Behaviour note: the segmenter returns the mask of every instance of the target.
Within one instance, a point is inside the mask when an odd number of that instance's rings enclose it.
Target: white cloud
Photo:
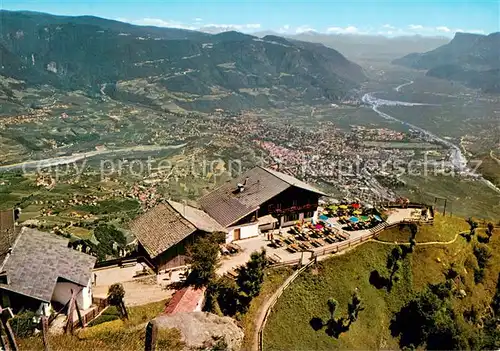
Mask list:
[[[301,26],[300,26],[295,29],[295,33],[299,34],[301,33],[309,32],[313,32],[317,31],[313,28],[307,25],[303,25]]]
[[[277,33],[282,33],[280,34],[288,33],[290,30],[290,25],[288,24],[286,24],[276,30]]]
[[[438,30],[436,31],[448,33],[452,31],[451,29],[445,26],[439,26],[434,29]]]
[[[261,28],[261,24],[260,24],[254,23],[256,24],[248,24],[244,25],[247,27],[245,28],[252,29],[259,29]]]
[[[126,22],[137,25],[164,27],[204,31],[212,33],[218,33],[226,31],[233,31],[251,32],[261,28],[261,24],[257,23],[239,24],[210,24],[202,25],[203,18],[195,18],[193,24],[178,22],[180,21],[167,20],[155,18],[144,18],[135,20],[131,20],[123,18],[117,18],[118,21]]]
[[[201,31],[212,33],[218,33],[228,31],[232,31],[251,32],[257,30],[261,28],[261,24],[255,23],[250,23],[248,24],[208,24],[198,28]]]
[[[468,30],[465,32],[476,34],[485,34],[485,31],[484,30],[476,29],[471,29],[473,30]]]
[[[435,36],[439,35],[443,36],[452,37],[455,32],[463,32],[479,34],[485,34],[485,31],[480,29],[464,29],[454,28],[443,25],[433,27],[429,27],[418,24],[412,24],[398,28],[390,24],[384,24],[377,29],[368,27],[358,27],[351,25],[345,27],[333,26],[321,32],[332,34],[348,34],[367,35],[374,34],[387,36],[391,37],[409,35],[420,35]],[[116,20],[133,24],[175,28],[204,31],[210,33],[218,33],[226,31],[237,31],[249,33],[256,32],[263,28],[261,24],[257,23],[235,24],[219,24],[215,23],[209,24],[203,24],[203,18],[195,18],[187,23],[168,19],[150,18],[145,18],[133,20],[122,18],[117,18]],[[318,31],[309,25],[303,25],[296,27],[289,24],[285,24],[274,31],[283,34],[298,34]]]
[[[327,28],[327,32],[329,33],[342,34],[359,34],[360,32],[358,28],[354,26],[348,26],[344,28],[342,27],[331,27]]]
[[[420,30],[425,28],[421,25],[420,25],[411,24],[407,27],[413,30]]]
[[[183,24],[183,23],[177,21],[173,21],[154,18],[143,18],[143,19],[127,21],[127,22],[138,25],[152,26],[173,28],[188,29],[192,30],[196,29],[196,27],[192,25]]]

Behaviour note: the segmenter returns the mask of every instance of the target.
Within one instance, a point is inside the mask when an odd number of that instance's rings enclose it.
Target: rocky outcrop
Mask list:
[[[202,347],[207,348],[214,344],[219,340],[223,338],[228,350],[240,350],[241,348],[244,335],[243,330],[237,326],[235,320],[229,317],[220,317],[214,314],[203,312],[191,312],[189,313],[178,313],[170,315],[163,315],[156,318],[155,320],[158,330],[174,328],[180,331],[182,340],[186,345],[186,350],[198,349]]]

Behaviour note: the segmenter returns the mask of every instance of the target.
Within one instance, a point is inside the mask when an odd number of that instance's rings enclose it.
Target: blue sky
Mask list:
[[[271,30],[283,33],[297,33],[312,30],[325,33],[378,34],[390,36],[418,34],[425,35],[440,35],[451,36],[457,31],[484,33],[500,31],[500,0],[467,1],[425,0],[416,1],[394,0],[379,1],[359,0],[330,1],[258,0],[225,1],[155,0],[90,0],[84,1],[62,0],[58,1],[36,0],[0,0],[0,7],[9,10],[29,10],[68,15],[91,15],[120,20],[136,24],[218,31],[231,29],[248,32]]]

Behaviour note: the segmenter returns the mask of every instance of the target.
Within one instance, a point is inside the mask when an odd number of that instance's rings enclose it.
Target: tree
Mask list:
[[[472,220],[473,219],[469,217],[466,221],[469,224],[470,228],[469,234],[468,237],[469,242],[471,239],[475,234],[475,232],[478,226],[478,223]]]
[[[348,304],[348,313],[347,317],[335,318],[335,316],[338,306],[338,301],[333,298],[329,298],[327,302],[329,312],[330,316],[326,323],[319,317],[315,317],[310,320],[310,324],[315,331],[325,328],[325,332],[332,337],[338,338],[341,333],[348,331],[352,323],[357,320],[359,312],[363,310],[362,302],[358,294],[355,292],[352,296],[351,300]]]
[[[219,250],[219,246],[221,238],[218,233],[213,233],[208,235],[198,237],[192,245],[188,247],[187,252],[188,257],[187,261],[190,265],[190,273],[187,279],[187,283],[198,287],[207,286],[211,280],[215,277],[215,273],[218,266]]]
[[[205,296],[206,296],[204,305],[203,309],[205,311],[213,313],[219,316],[223,316],[223,313],[221,309],[218,301],[219,295],[219,291],[218,280],[215,280],[210,282],[207,288]]]
[[[330,315],[330,320],[335,320],[335,313],[338,306],[338,302],[337,300],[333,298],[329,298],[327,302],[328,307]]]
[[[351,300],[348,305],[348,324],[349,326],[354,322],[357,320],[359,312],[365,309],[362,305],[362,302],[357,292],[355,292],[352,296]]]
[[[264,270],[267,263],[266,251],[263,248],[260,252],[256,251],[252,253],[250,259],[245,266],[238,268],[238,275],[236,282],[230,278],[224,277],[217,279],[211,279],[208,285],[205,306],[205,310],[216,314],[232,316],[246,312],[253,298],[259,295],[264,278]]]
[[[260,252],[255,251],[251,255],[250,259],[245,266],[238,268],[238,272],[237,283],[241,291],[249,297],[252,298],[259,295],[262,284],[264,280],[264,270],[267,264],[266,252],[263,248]]]
[[[243,302],[244,302],[237,285],[233,280],[224,276],[218,279],[211,281],[207,289],[207,297],[204,310],[217,314],[231,316],[244,312],[246,307]]]
[[[108,289],[108,303],[113,306],[116,306],[119,312],[121,317],[128,318],[128,313],[127,311],[123,300],[125,295],[125,291],[123,285],[120,283],[116,283],[111,285]]]
[[[445,272],[445,276],[447,280],[455,280],[460,274],[457,268],[457,265],[453,262],[450,266]]]
[[[428,288],[414,298],[396,314],[392,321],[390,326],[393,336],[400,336],[400,347],[413,345],[415,348],[425,344],[430,333],[435,326],[436,315],[439,311],[446,310],[444,300],[441,299]]]
[[[416,240],[414,238],[410,238],[409,242],[410,242],[409,248],[409,252],[413,252],[414,250],[415,245],[416,247]]]
[[[411,234],[410,233],[410,238],[416,239],[415,238],[418,231],[418,225],[415,223],[410,223],[409,226]]]
[[[409,248],[409,252],[413,252],[414,248],[416,245],[416,235],[418,231],[418,227],[416,223],[411,223],[409,226],[411,234],[410,232],[409,242],[410,244]]]
[[[99,261],[103,261],[107,259],[107,256],[111,256],[118,257],[118,250],[114,247],[121,248],[126,245],[126,238],[122,232],[112,225],[104,224],[99,224],[94,230],[94,235],[99,243],[94,249],[96,252]]]
[[[491,239],[492,234],[493,235],[494,228],[494,224],[490,222],[487,225],[486,234],[488,238],[488,243]]]
[[[389,276],[388,289],[390,291],[395,281],[398,277],[397,278],[397,273],[401,267],[401,263],[400,261],[402,257],[403,253],[401,247],[397,245],[392,251],[389,257],[388,258],[388,266],[390,274]]]
[[[492,256],[492,252],[490,248],[487,245],[483,244],[476,244],[474,247],[473,252],[476,257],[478,264],[479,268],[485,269],[489,261]]]

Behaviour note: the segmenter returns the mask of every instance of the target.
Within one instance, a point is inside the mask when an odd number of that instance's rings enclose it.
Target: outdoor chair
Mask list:
[[[294,243],[296,241],[291,237],[286,237],[284,240],[285,243],[290,245]]]
[[[327,235],[324,239],[327,243],[332,244],[336,242],[335,238],[330,235],[328,237]]]
[[[312,242],[311,240],[311,245],[313,245],[315,247],[321,247],[322,245],[319,241],[315,240],[313,240]]]
[[[307,250],[311,249],[312,247],[310,243],[308,242],[302,242],[298,244],[300,248]]]
[[[273,241],[274,246],[278,248],[278,247],[282,247],[284,244],[282,240],[278,238],[275,238]]]

